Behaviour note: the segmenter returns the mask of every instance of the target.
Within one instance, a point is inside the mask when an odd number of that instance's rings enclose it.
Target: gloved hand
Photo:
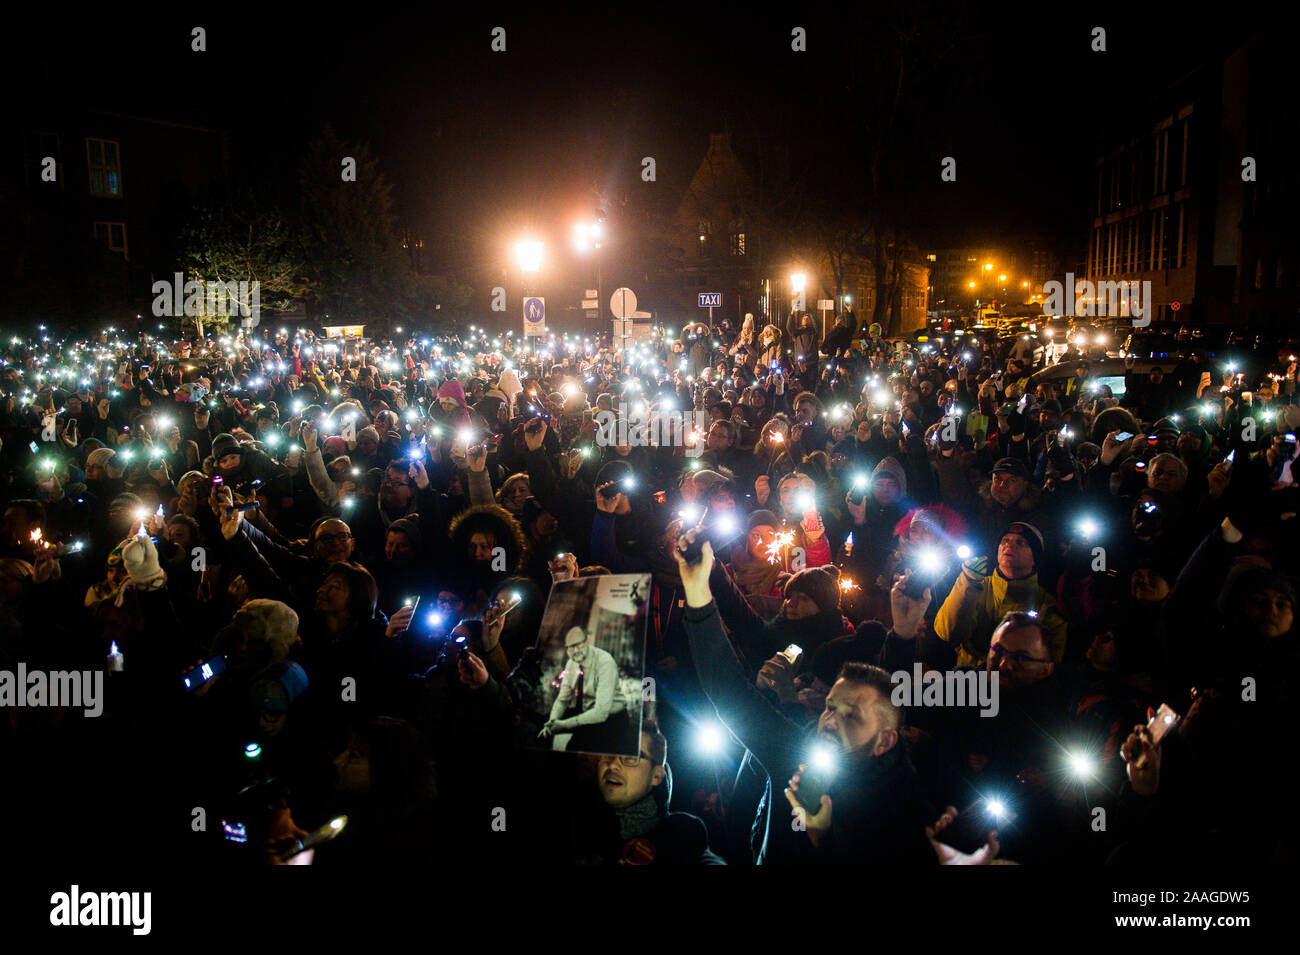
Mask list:
[[[149,589],[166,579],[165,572],[161,569],[156,548],[152,540],[147,536],[137,536],[124,543],[121,553],[124,567],[129,577],[128,584],[138,589]]]
[[[962,570],[971,582],[976,583],[982,581],[984,577],[988,576],[988,562],[986,557],[982,556],[977,556],[966,560],[962,565]]]

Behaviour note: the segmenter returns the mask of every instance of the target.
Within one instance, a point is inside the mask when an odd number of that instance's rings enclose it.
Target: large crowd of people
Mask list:
[[[1283,733],[1297,667],[1296,362],[1269,354],[1180,360],[1175,368],[1099,379],[1081,353],[1062,356],[1073,375],[1039,383],[1031,348],[976,333],[925,342],[881,339],[847,312],[825,333],[808,314],[765,326],[761,318],[634,339],[409,334],[377,339],[324,339],[298,328],[259,327],[191,341],[110,330],[84,341],[16,337],[0,348],[4,553],[0,561],[0,671],[103,672],[103,713],[9,701],[0,728],[6,815],[34,852],[176,854],[190,864],[540,862],[567,864],[1135,864],[1150,860],[1270,861],[1288,847],[1267,807],[1284,793]],[[543,656],[536,637],[554,583],[609,572],[650,574],[639,754],[558,753],[536,744],[585,706],[578,645],[554,705],[534,699]],[[996,686],[992,703],[956,705],[939,691],[969,676]],[[938,690],[897,693],[900,672]],[[611,430],[620,415],[669,426]]]

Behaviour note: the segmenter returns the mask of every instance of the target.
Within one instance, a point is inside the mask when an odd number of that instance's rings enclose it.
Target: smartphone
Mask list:
[[[792,643],[778,654],[786,660],[792,667],[796,665],[799,658],[803,652],[802,648],[799,645]]]
[[[236,510],[243,512],[246,512],[260,507],[260,502],[254,500],[236,506]]]
[[[1233,449],[1225,458],[1226,464],[1227,462],[1230,466],[1233,462],[1235,457],[1235,449]]]
[[[1116,441],[1126,441],[1131,440],[1135,436],[1133,432],[1121,431],[1116,436]]]
[[[203,685],[226,669],[226,662],[223,655],[219,655],[204,663],[203,663],[187,672],[182,677],[185,688],[191,691]]]
[[[39,454],[40,449],[38,445],[34,440],[28,444],[30,449],[33,454]]]
[[[809,813],[816,814],[821,810],[820,796],[827,794],[829,785],[829,778],[818,772],[811,766],[806,766],[801,774],[796,799]]]
[[[1148,724],[1148,729],[1155,744],[1159,744],[1162,738],[1170,732],[1176,729],[1181,721],[1181,716],[1174,711],[1168,704],[1161,704],[1159,708]]]
[[[78,436],[77,419],[73,418],[70,422],[66,433],[67,433],[70,439],[71,443],[75,445],[78,441]]]
[[[281,852],[278,857],[279,861],[283,862],[305,851],[323,843],[330,841],[342,832],[349,818],[345,815],[341,815],[312,831],[306,836],[291,843],[289,847]]]
[[[421,599],[420,595],[415,595],[405,599],[403,602],[403,607],[409,607],[414,612],[418,607]]]
[[[221,821],[223,835],[226,841],[242,844],[248,843],[248,837],[246,828],[243,823],[224,820]]]
[[[214,486],[221,486],[224,482],[222,476],[218,475],[214,475],[212,478],[212,482]]]

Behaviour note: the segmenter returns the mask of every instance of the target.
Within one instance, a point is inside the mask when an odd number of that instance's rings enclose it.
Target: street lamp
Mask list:
[[[531,272],[535,273],[539,271],[543,244],[538,241],[524,241],[516,243],[515,247],[521,270],[526,273]]]
[[[599,253],[605,234],[603,214],[603,210],[596,210],[597,218],[590,222],[579,223],[575,228],[575,247],[579,253],[584,254],[594,248],[597,274],[597,320],[603,316],[603,279],[601,267],[601,258]]]
[[[795,273],[791,275],[791,283],[793,292],[797,294],[804,291],[806,283],[806,275],[802,273]]]

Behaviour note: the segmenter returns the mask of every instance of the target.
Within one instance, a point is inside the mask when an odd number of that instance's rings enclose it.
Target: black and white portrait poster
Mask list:
[[[537,658],[540,670],[535,693],[527,693],[536,712],[532,714],[539,729],[532,743],[539,747],[559,751],[632,756],[639,755],[646,634],[646,604],[651,584],[650,574],[625,574],[584,577],[553,584],[539,632]]]

